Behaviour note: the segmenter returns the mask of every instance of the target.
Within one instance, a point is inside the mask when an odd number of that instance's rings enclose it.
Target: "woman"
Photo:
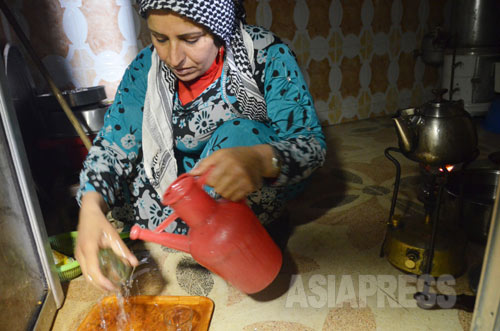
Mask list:
[[[171,207],[161,205],[161,196],[172,181],[181,173],[188,172],[197,176],[208,173],[206,181],[211,195],[236,201],[244,198],[262,223],[268,227],[283,216],[286,201],[323,162],[326,148],[323,134],[313,106],[313,102],[295,59],[289,48],[271,33],[261,28],[244,24],[244,11],[240,0],[188,1],[161,0],[144,0],[139,3],[140,14],[146,18],[153,45],[142,50],[126,71],[111,107],[105,116],[105,123],[88,155],[81,174],[79,232],[75,253],[85,277],[100,288],[112,290],[115,286],[100,273],[97,257],[100,248],[110,247],[133,266],[139,262],[123,243],[105,215],[110,207],[114,217],[130,225],[135,223],[154,230],[172,211]],[[189,228],[180,220],[176,220],[165,231],[185,234]]]

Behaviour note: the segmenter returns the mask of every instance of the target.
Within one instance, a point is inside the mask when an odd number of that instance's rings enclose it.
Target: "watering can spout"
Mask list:
[[[131,230],[130,237],[133,241],[139,239],[145,241],[153,242],[176,250],[185,252],[189,254],[189,242],[187,236],[176,234],[164,232],[155,232],[150,230],[144,229],[137,225],[134,225]]]

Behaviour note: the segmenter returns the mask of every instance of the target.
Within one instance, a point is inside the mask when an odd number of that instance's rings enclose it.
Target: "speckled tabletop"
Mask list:
[[[469,330],[472,314],[457,309],[428,311],[417,308],[410,296],[419,285],[414,276],[405,274],[391,266],[386,259],[378,257],[389,211],[395,172],[394,166],[384,155],[384,148],[397,145],[397,138],[390,118],[377,118],[329,127],[325,129],[329,149],[326,164],[317,171],[308,190],[291,205],[291,218],[295,228],[284,254],[284,266],[274,283],[267,289],[256,295],[245,295],[214,274],[201,267],[188,255],[150,243],[133,245],[133,249],[145,262],[136,272],[132,294],[159,295],[198,295],[210,297],[215,305],[210,330],[288,330]],[[53,331],[76,330],[93,306],[107,294],[95,289],[80,277],[66,284],[66,299],[55,320]],[[487,154],[500,150],[500,135],[479,129],[480,151],[478,162],[485,162]],[[401,192],[413,192],[419,169],[416,163],[401,157],[402,173]],[[455,293],[471,294],[466,275],[456,279]],[[375,291],[361,291],[360,283],[374,280]],[[407,296],[402,295],[402,288],[391,288],[391,282],[397,282],[396,286],[406,285]],[[401,193],[401,199],[411,200],[411,194]]]

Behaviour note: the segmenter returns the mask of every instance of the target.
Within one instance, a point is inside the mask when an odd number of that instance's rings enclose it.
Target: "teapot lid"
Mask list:
[[[450,117],[465,116],[469,115],[463,108],[463,101],[452,101],[444,99],[443,96],[448,90],[446,89],[435,89],[431,91],[435,95],[435,99],[423,105],[420,110],[424,116],[440,118]]]

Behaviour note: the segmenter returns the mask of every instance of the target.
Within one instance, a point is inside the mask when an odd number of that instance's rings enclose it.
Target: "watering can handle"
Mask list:
[[[177,218],[178,218],[178,215],[174,212],[171,213],[160,225],[153,230],[155,232],[159,233],[163,231],[169,224]]]
[[[204,173],[196,178],[196,181],[198,185],[199,185],[202,189],[204,185],[208,185],[206,183],[207,178],[211,171],[213,167],[213,165],[209,170]],[[245,197],[242,199],[238,201],[235,201],[235,203],[242,204],[246,206],[247,206]]]
[[[175,211],[170,215],[157,227],[152,231],[159,233],[163,232],[166,227],[178,217],[177,213]],[[202,175],[195,177],[195,181],[197,185],[199,185],[202,189],[206,182],[207,178],[210,173],[212,169],[210,167],[210,169],[202,174]],[[245,198],[241,200],[236,202],[237,203],[242,204],[246,206]],[[190,175],[188,174],[184,174],[184,176],[186,175]]]
[[[175,212],[175,211],[165,219],[159,226],[154,229],[154,232],[160,233],[163,232],[166,227],[177,218],[178,218],[178,216]],[[196,177],[196,182],[201,188],[205,185],[207,177],[210,172],[210,168],[209,171],[207,171],[200,176]]]
[[[211,171],[211,167],[210,169],[201,175],[196,178],[196,181],[199,186],[203,188],[204,185],[206,185],[206,181],[208,176]]]

